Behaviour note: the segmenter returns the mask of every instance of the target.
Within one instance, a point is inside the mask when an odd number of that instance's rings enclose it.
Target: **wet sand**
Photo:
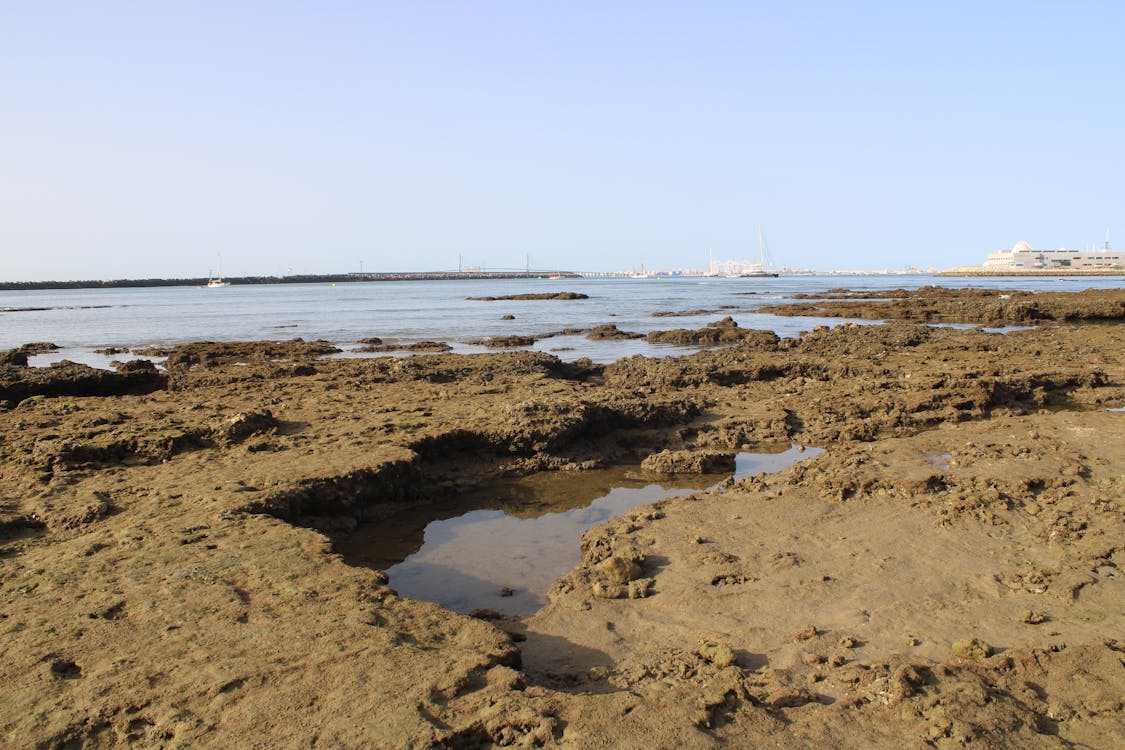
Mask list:
[[[912,294],[892,302],[846,299],[848,317],[1036,324],[1008,334],[897,323],[819,329],[795,340],[743,335],[727,347],[678,358],[563,363],[537,351],[325,361],[316,346],[286,350],[280,363],[270,342],[211,351],[203,344],[168,352],[169,373],[133,364],[99,376],[80,366],[26,368],[17,352],[0,363],[0,649],[0,736],[8,746],[481,747],[823,747],[1117,747],[1125,743],[1125,439],[1125,361],[1124,292],[995,299],[968,292],[928,300]],[[673,450],[649,465],[706,465],[700,457],[770,442],[822,446],[827,452],[777,474],[752,477],[638,508],[585,532],[579,565],[552,586],[548,606],[529,618],[478,619],[399,596],[379,571],[351,563],[334,547],[364,526],[509,476],[585,471]]]

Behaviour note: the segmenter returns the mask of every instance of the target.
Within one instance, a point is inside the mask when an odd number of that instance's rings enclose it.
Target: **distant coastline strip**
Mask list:
[[[311,283],[343,283],[381,281],[493,280],[516,279],[579,278],[579,274],[568,271],[497,272],[481,271],[449,271],[445,272],[390,272],[311,275],[228,277],[224,280],[236,285],[296,284]],[[207,286],[208,278],[170,279],[141,279],[16,282],[0,282],[0,291],[142,287]]]

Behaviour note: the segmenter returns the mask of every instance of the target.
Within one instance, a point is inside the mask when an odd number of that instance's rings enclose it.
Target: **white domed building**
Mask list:
[[[1107,235],[1107,240],[1103,248],[1087,252],[1062,248],[1055,250],[1034,250],[1028,242],[1024,240],[1017,242],[1012,249],[989,254],[984,265],[985,270],[996,271],[1005,271],[1066,270],[1070,269],[1094,271],[1099,270],[1109,270],[1125,268],[1125,253],[1115,252],[1110,249]]]

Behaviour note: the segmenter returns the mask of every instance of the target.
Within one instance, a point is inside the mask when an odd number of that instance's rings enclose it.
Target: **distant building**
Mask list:
[[[1011,249],[989,254],[983,268],[990,271],[997,271],[1055,269],[1104,270],[1125,267],[1125,253],[1111,251],[1108,240],[1103,248],[1093,251],[1079,251],[1062,248],[1055,250],[1035,250],[1025,241],[1020,241]]]

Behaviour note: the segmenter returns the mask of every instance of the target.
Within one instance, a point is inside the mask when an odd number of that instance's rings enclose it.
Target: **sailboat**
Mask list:
[[[759,224],[758,231],[760,261],[755,264],[747,264],[739,275],[742,278],[774,278],[778,277],[778,273],[767,270],[766,255],[764,237],[761,224]]]
[[[218,258],[218,270],[219,268],[218,276],[213,278],[209,278],[206,285],[207,288],[214,288],[231,286],[229,282],[223,281],[222,276],[222,270],[221,253]]]
[[[707,270],[702,276],[711,278],[720,276],[720,274],[716,268],[716,262],[715,264],[713,249],[709,248],[709,261]]]

